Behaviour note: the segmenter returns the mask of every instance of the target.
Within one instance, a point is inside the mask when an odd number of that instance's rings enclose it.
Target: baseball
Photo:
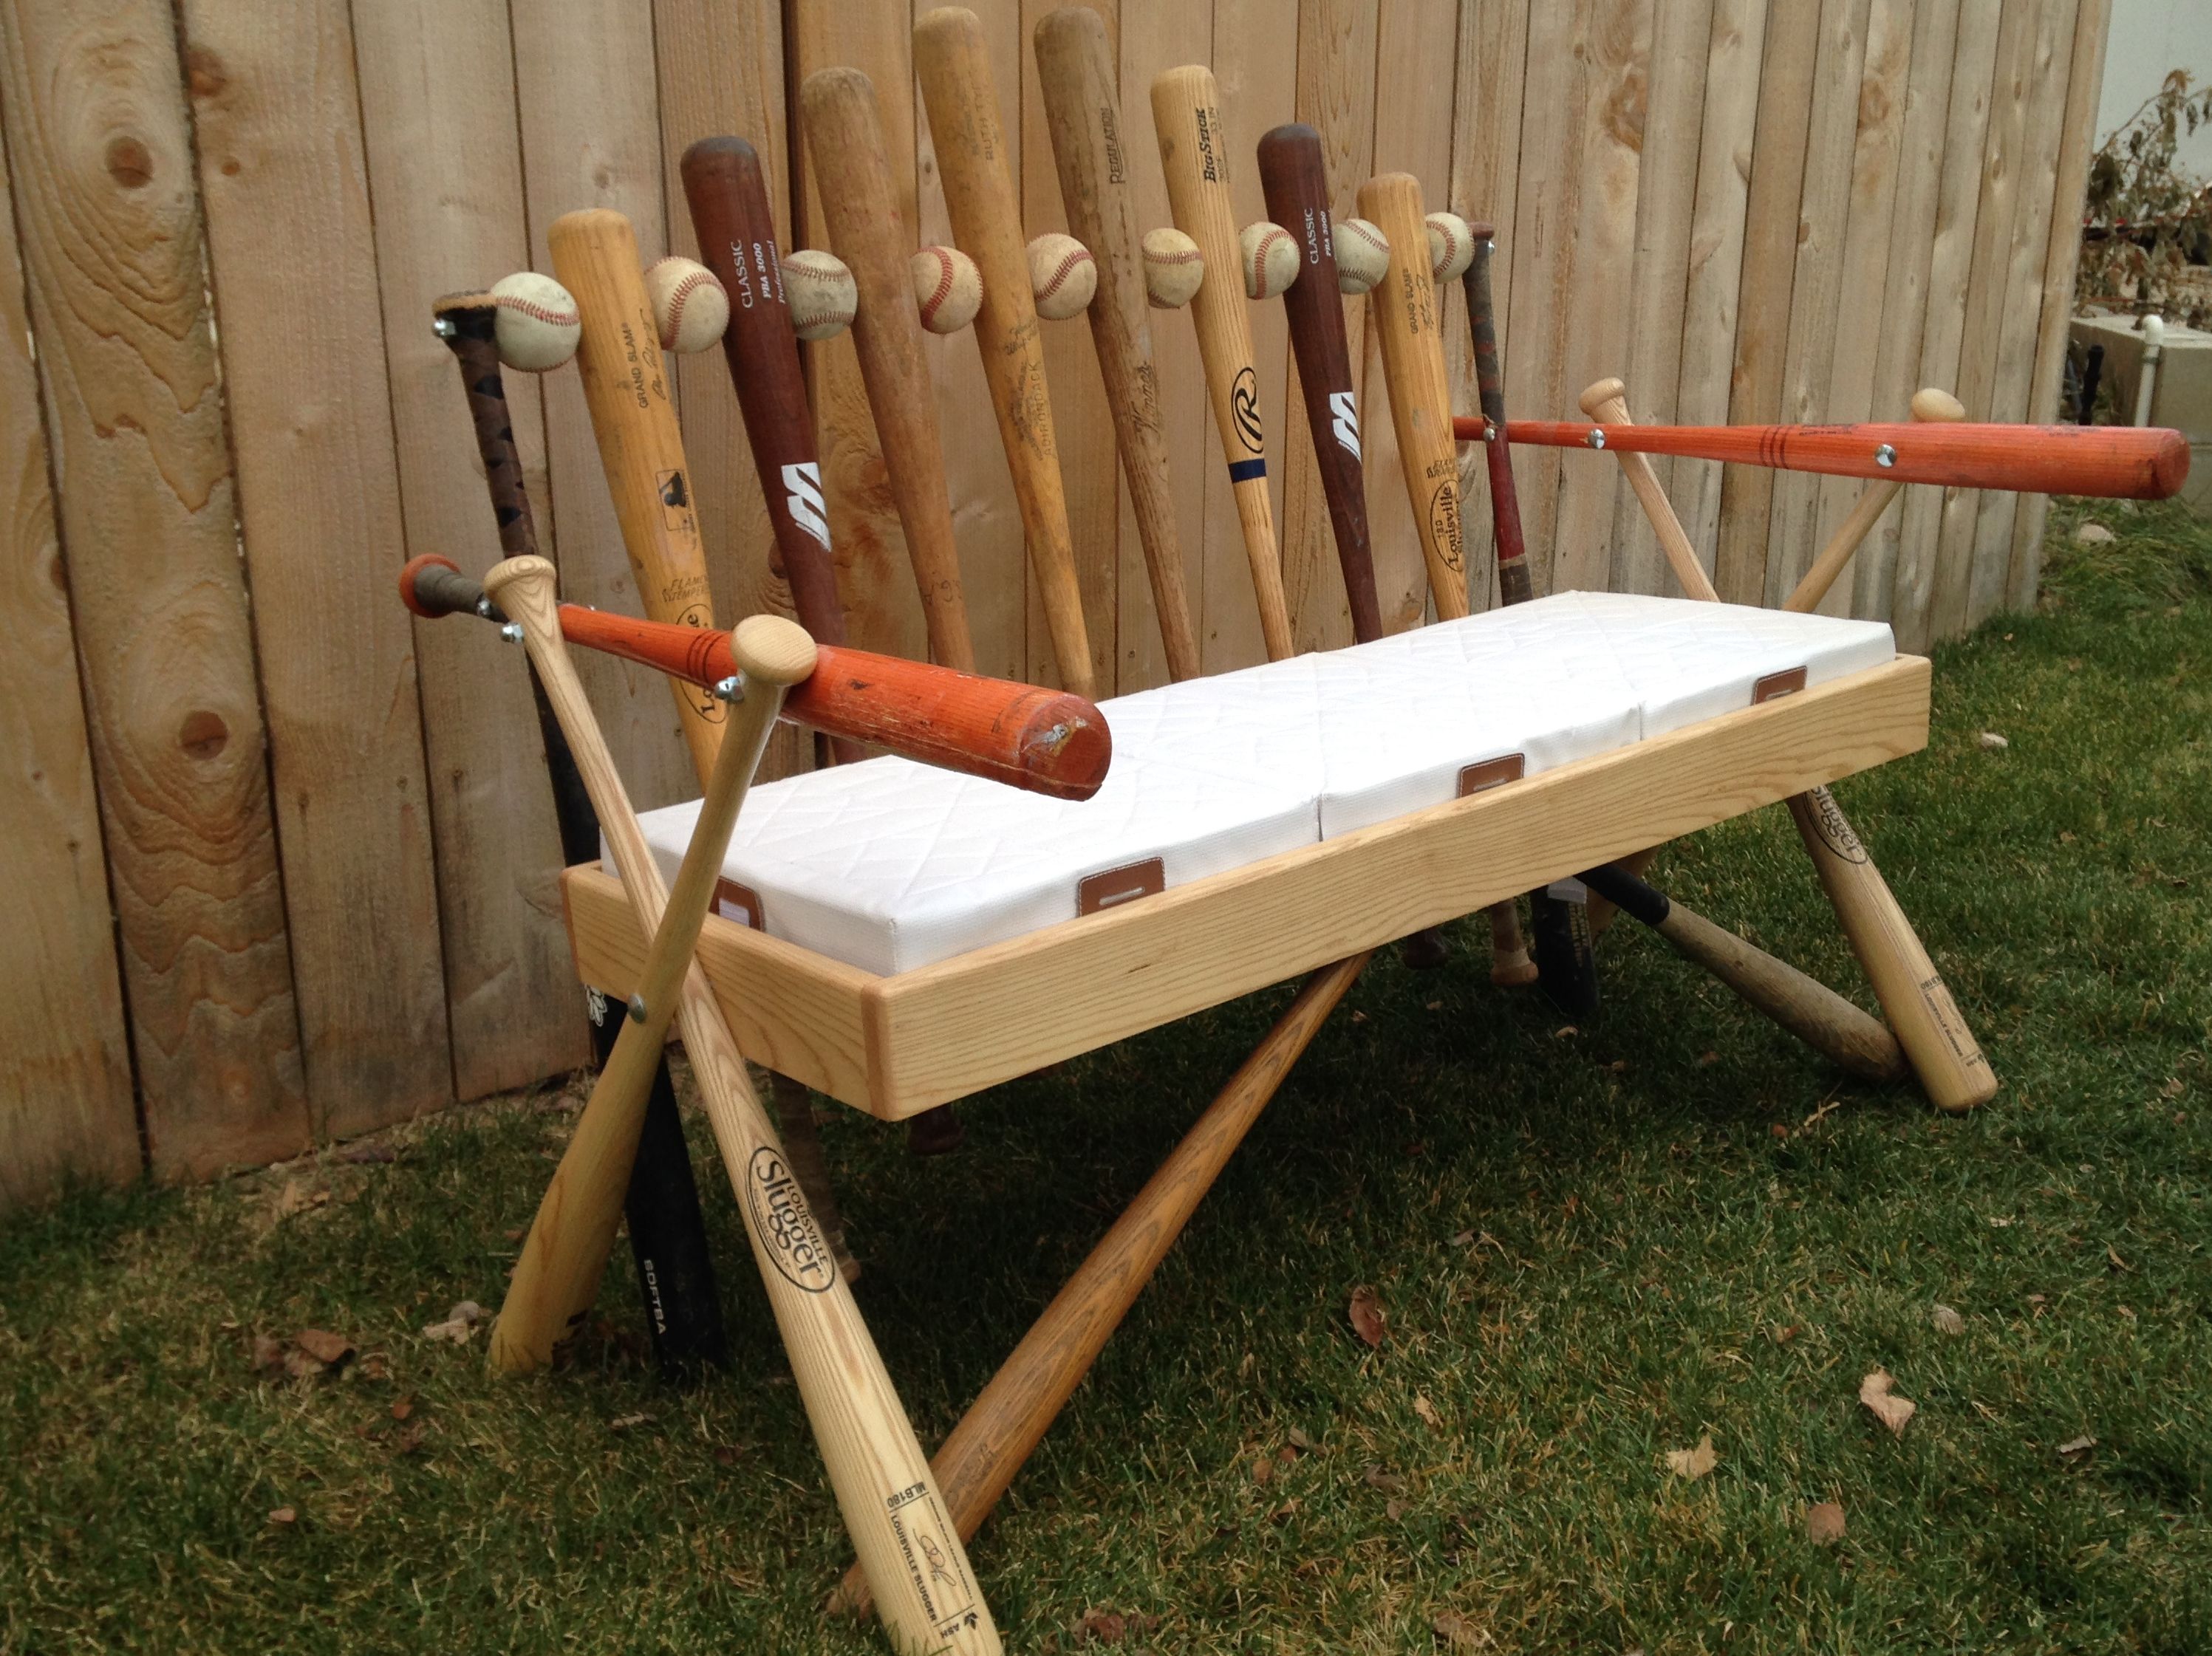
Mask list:
[[[1471,263],[1474,251],[1473,238],[1467,221],[1453,213],[1440,211],[1426,215],[1427,238],[1433,278],[1441,283],[1459,278]]]
[[[1142,251],[1148,301],[1155,308],[1173,309],[1188,303],[1200,287],[1204,274],[1202,254],[1194,240],[1172,227],[1149,231],[1142,239]]]
[[[1097,269],[1090,252],[1072,236],[1055,233],[1038,236],[1029,244],[1027,253],[1030,274],[1038,315],[1048,320],[1067,319],[1079,313],[1088,306],[1096,291]]]
[[[1300,267],[1298,250],[1287,232],[1273,222],[1261,220],[1245,227],[1239,237],[1240,263],[1244,288],[1249,300],[1265,300],[1280,295],[1297,278]]]
[[[1340,290],[1346,294],[1364,294],[1381,282],[1387,272],[1389,252],[1389,241],[1376,225],[1364,219],[1348,218],[1335,222],[1333,239],[1337,264]]]
[[[981,275],[970,257],[951,246],[934,246],[924,248],[913,258],[910,267],[922,325],[931,332],[942,335],[954,333],[971,324],[980,306],[981,294]]]
[[[497,307],[495,332],[497,352],[504,366],[528,372],[544,372],[556,367],[574,355],[580,333],[580,320],[575,300],[567,288],[550,276],[526,270],[510,275],[495,284],[489,293]]]
[[[721,340],[730,314],[727,296],[716,277],[703,265],[687,258],[670,255],[647,266],[643,276],[663,349],[685,354],[704,350]]]
[[[794,331],[802,341],[821,341],[833,337],[850,325],[856,312],[857,288],[848,268],[833,255],[819,250],[801,249],[783,257],[781,264]]]

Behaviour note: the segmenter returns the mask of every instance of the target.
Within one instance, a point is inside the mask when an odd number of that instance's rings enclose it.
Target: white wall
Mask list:
[[[2190,70],[2198,89],[2212,80],[2212,0],[2114,0],[2096,133],[2100,143],[2156,92],[2166,74],[2175,67]],[[2212,127],[2200,126],[2194,136],[2183,138],[2178,156],[2179,165],[2201,179],[2212,179]]]

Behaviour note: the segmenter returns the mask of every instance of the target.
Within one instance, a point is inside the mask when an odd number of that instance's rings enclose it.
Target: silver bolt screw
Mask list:
[[[1884,443],[1877,447],[1874,458],[1878,466],[1886,469],[1893,467],[1896,462],[1896,452],[1893,446]]]
[[[646,1022],[647,1017],[647,1006],[641,995],[633,994],[628,1004],[628,1013],[632,1021],[641,1024]]]
[[[1593,449],[1602,450],[1607,446],[1605,431],[1601,428],[1594,427],[1589,432],[1587,439],[1588,446]]]
[[[525,640],[525,631],[520,622],[510,621],[503,624],[500,630],[501,638],[507,642],[512,644],[522,644]]]
[[[717,699],[728,703],[741,702],[744,699],[744,682],[741,675],[733,675],[718,681],[713,687],[713,693]]]
[[[458,328],[450,318],[441,315],[434,318],[432,325],[434,333],[441,339],[450,339],[457,335]]]
[[[1496,425],[1486,422],[1483,431],[1483,440],[1489,443],[1495,443],[1498,439],[1498,430]]]

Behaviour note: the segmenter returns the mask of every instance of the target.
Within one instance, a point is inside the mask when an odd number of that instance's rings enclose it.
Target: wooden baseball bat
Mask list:
[[[682,980],[676,1016],[736,1196],[750,1244],[848,1532],[893,1645],[902,1650],[997,1653],[1001,1643],[922,1453],[845,1281],[830,1259],[813,1215],[794,1179],[706,979],[694,961]],[[498,565],[484,582],[490,597],[517,622],[592,793],[619,872],[641,928],[655,931],[669,901],[662,880],[565,651],[550,563],[524,557]],[[793,658],[775,676],[795,682],[813,664]]]
[[[1282,1081],[1371,957],[1364,951],[1316,972],[1164,1162],[1128,1205],[994,1376],[937,1453],[932,1465],[962,1537],[974,1535],[1091,1365]],[[868,1582],[858,1566],[848,1571],[833,1604],[859,1611],[866,1606]]]
[[[818,646],[816,672],[786,695],[783,718],[845,739],[878,746],[906,757],[1060,798],[1087,800],[1103,783],[1111,758],[1111,737],[1105,719],[1092,701],[1067,690],[1054,690],[841,646]],[[567,640],[648,665],[693,683],[716,684],[732,670],[732,634],[716,630],[678,628],[564,604],[558,615]]]
[[[2176,494],[2188,476],[2191,452],[2185,435],[2171,429],[2002,423],[1867,423],[1846,425],[1629,426],[1521,420],[1512,423],[1510,440],[1556,447],[1600,447],[1907,483],[2115,498],[2164,499]],[[1464,416],[1453,422],[1460,440],[1479,440],[1483,422]]]
[[[804,124],[832,251],[851,269],[859,297],[852,333],[890,483],[919,587],[931,655],[939,664],[972,672],[975,662],[964,605],[942,450],[910,268],[914,239],[896,203],[872,84],[857,70],[832,67],[809,76],[800,91]]]
[[[1786,611],[1808,613],[1816,610],[1833,583],[1903,485],[1899,481],[1884,479],[1863,490],[1851,512],[1780,607]],[[1911,403],[1911,417],[1917,422],[1958,423],[1965,419],[1965,408],[1954,397],[1939,388],[1927,387],[1915,393]]]
[[[1209,67],[1194,64],[1167,70],[1153,81],[1150,94],[1157,137],[1175,226],[1197,243],[1208,276],[1190,303],[1199,349],[1252,573],[1267,653],[1272,661],[1295,653],[1266,477],[1264,438],[1249,316],[1241,282],[1224,277],[1240,266],[1239,239],[1229,196],[1227,149],[1216,81]]]
[[[1149,327],[1148,301],[1121,129],[1116,64],[1103,18],[1088,6],[1069,5],[1045,15],[1033,33],[1042,96],[1070,231],[1092,254],[1098,285],[1087,312],[1156,607],[1170,680],[1178,682],[1200,674],[1200,655],[1189,613]]]
[[[1625,445],[1614,448],[1621,469],[1650,523],[1669,566],[1687,597],[1702,601],[1718,601],[1718,596],[1645,456]],[[1582,392],[1581,405],[1590,416],[1613,422],[1623,428],[1632,429],[1622,382],[1610,378],[1596,382]]]
[[[1395,172],[1372,178],[1359,190],[1360,213],[1380,229],[1391,246],[1386,276],[1370,293],[1370,317],[1379,339],[1401,466],[1439,619],[1457,619],[1469,613],[1457,466],[1442,342],[1443,323],[1429,264],[1427,233],[1419,182],[1411,174]]]
[[[653,937],[625,1029],[599,1075],[530,1227],[490,1338],[490,1358],[496,1371],[516,1374],[546,1365],[591,1300],[612,1240],[637,1144],[642,1110],[654,1071],[660,1065],[678,987],[714,899],[736,816],[775,720],[781,682],[798,664],[811,661],[811,644],[797,624],[766,616],[754,617],[735,630],[733,652],[744,687],[736,718],[728,724],[674,888]]]
[[[1826,786],[1820,786],[1790,798],[1789,808],[1825,890],[1925,1092],[1939,1108],[1956,1113],[1985,1102],[1996,1092],[1997,1081],[1937,970],[1877,868]],[[1664,543],[1669,531],[1687,543],[1670,505],[1662,491],[1645,503]],[[1611,391],[1601,402],[1626,415],[1616,379],[1590,386],[1584,397]],[[1635,431],[1625,422],[1608,430]]]
[[[1853,1075],[1885,1084],[1905,1079],[1910,1072],[1900,1045],[1886,1026],[1826,986],[1703,917],[1682,907],[1616,864],[1587,871],[1581,877],[1590,889],[1656,931],[1679,953],[1728,986],[1749,1004]]]
[[[729,299],[729,321],[721,342],[773,534],[775,570],[787,581],[799,621],[818,645],[842,645],[846,635],[810,404],[782,276],[781,254],[761,161],[752,145],[739,136],[699,139],[684,152],[679,169],[702,261],[721,283]],[[865,756],[859,746],[839,737],[830,744],[836,762],[850,762]]]
[[[651,304],[644,286],[635,236],[628,218],[612,209],[592,209],[563,215],[547,231],[556,275],[574,296],[582,325],[576,358],[608,487],[640,597],[649,616],[700,626],[712,624],[711,596],[688,471]],[[722,705],[708,691],[670,681],[696,770],[702,779],[711,772],[724,716]]]
[[[1328,182],[1319,131],[1309,124],[1292,122],[1264,133],[1257,146],[1258,167],[1268,215],[1297,242],[1302,258],[1300,273],[1283,295],[1316,464],[1331,519],[1355,640],[1365,643],[1383,635],[1364,504],[1358,415],[1335,261]]]
[[[626,1177],[609,1177],[605,1204],[623,1203],[629,1242],[657,1362],[664,1375],[680,1381],[727,1358],[720,1295],[690,1158],[662,1048],[629,1031],[630,1020],[610,1014],[604,996],[586,996],[595,1052],[603,1074],[623,1053],[625,1065],[649,1054],[651,1065],[632,1109],[636,1117]],[[496,309],[479,293],[448,296],[433,306],[435,322],[459,369],[504,555],[534,553],[534,529],[514,439],[495,339]],[[598,857],[600,846],[599,826],[561,729],[532,669],[529,673],[564,860],[572,864]],[[588,1269],[576,1273],[562,1326],[574,1328],[595,1302],[607,1249],[604,1243]],[[467,591],[465,604],[473,610],[482,600],[481,587],[446,561],[428,554],[409,567],[439,565]],[[417,614],[435,615],[416,600],[412,580],[403,571],[402,596]]]
[[[1476,368],[1478,396],[1487,426],[1485,457],[1490,487],[1500,601],[1507,604],[1528,602],[1534,595],[1510,458],[1507,446],[1502,372],[1490,279],[1494,231],[1491,225],[1478,221],[1468,224],[1474,249],[1462,283]],[[1594,948],[1593,916],[1583,889],[1570,884],[1559,891],[1548,887],[1529,893],[1530,922],[1536,978],[1547,997],[1571,1016],[1585,1016],[1597,1010],[1601,993]]]
[[[924,14],[913,30],[914,64],[930,123],[948,213],[957,243],[974,260],[981,280],[981,300],[973,324],[1061,680],[1079,695],[1091,695],[1096,680],[1077,578],[1046,373],[1042,337],[1031,291],[1018,197],[1009,168],[987,45],[975,13],[947,6]]]

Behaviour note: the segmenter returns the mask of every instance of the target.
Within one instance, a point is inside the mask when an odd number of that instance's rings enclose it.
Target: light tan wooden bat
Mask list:
[[[1781,606],[1785,610],[1807,614],[1816,610],[1832,584],[1903,486],[1899,481],[1882,480],[1866,487],[1851,512]],[[1939,388],[1926,387],[1915,393],[1910,404],[1912,419],[1925,422],[1961,422],[1966,412],[1956,397]]]
[[[1443,312],[1437,301],[1428,258],[1428,237],[1419,182],[1412,174],[1395,173],[1375,176],[1360,187],[1360,214],[1380,228],[1390,247],[1387,274],[1369,294],[1370,318],[1379,341],[1403,475],[1438,619],[1452,620],[1469,614],[1456,452],[1443,348]]]
[[[943,454],[910,268],[915,240],[896,203],[873,84],[857,70],[832,67],[808,76],[801,90],[803,120],[831,250],[852,271],[858,295],[853,333],[859,363],[920,592],[932,658],[940,665],[973,672],[975,658],[962,591]]]
[[[676,1016],[707,1113],[738,1201],[747,1236],[851,1539],[875,1592],[878,1611],[894,1647],[904,1652],[997,1653],[1002,1647],[957,1532],[874,1344],[784,1155],[706,978],[693,961],[680,980]],[[549,701],[569,741],[641,928],[657,932],[670,899],[562,642],[552,565],[527,556],[496,565],[484,581],[486,591],[520,625]],[[813,670],[812,644],[758,662],[763,682],[795,683]]]
[[[1040,86],[1070,232],[1091,252],[1098,285],[1087,312],[1158,614],[1170,678],[1180,682],[1201,673],[1200,656],[1188,610],[1183,562],[1169,483],[1168,458],[1150,334],[1147,296],[1117,88],[1118,70],[1103,17],[1088,6],[1070,4],[1041,18],[1033,34]]]
[[[925,102],[955,242],[974,260],[981,280],[981,300],[973,323],[1062,683],[1080,695],[1092,695],[1095,676],[1075,568],[1039,322],[1030,283],[1024,238],[983,33],[974,12],[947,6],[927,12],[914,27],[914,66]]]
[[[582,328],[575,357],[606,480],[640,597],[650,618],[705,627],[712,624],[711,599],[691,483],[633,228],[626,217],[612,209],[593,209],[565,214],[549,227],[548,239],[556,275],[575,299]],[[725,713],[710,692],[670,680],[696,770],[702,778],[712,772]]]
[[[1266,479],[1265,444],[1249,315],[1242,284],[1224,276],[1240,268],[1239,241],[1229,195],[1228,151],[1215,79],[1209,67],[1194,64],[1168,70],[1155,78],[1150,92],[1155,127],[1174,224],[1198,245],[1207,275],[1190,304],[1214,417],[1234,493],[1268,658],[1279,660],[1295,652],[1283,585],[1280,558]]]
[[[1900,1044],[1931,1101],[1947,1112],[1961,1112],[1989,1101],[1998,1082],[1950,992],[1883,877],[1829,790],[1822,786],[1790,798],[1788,806],[1825,890]],[[1592,385],[1581,398],[1584,412],[1608,425],[1631,424],[1621,382],[1609,378]],[[1663,547],[1674,537],[1686,549],[1689,543],[1670,503],[1655,482],[1650,497],[1638,491]],[[1718,601],[1708,585],[1705,597]]]

